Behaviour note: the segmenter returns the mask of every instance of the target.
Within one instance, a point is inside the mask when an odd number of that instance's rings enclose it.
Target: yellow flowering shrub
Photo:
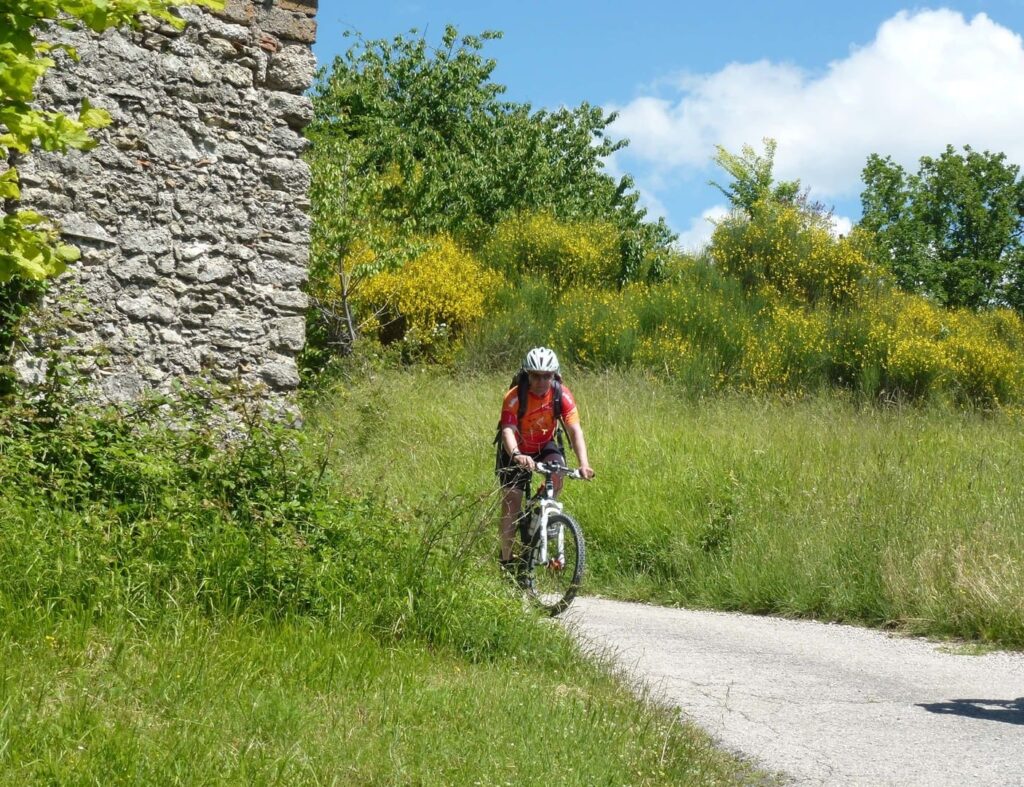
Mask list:
[[[1019,349],[1012,346],[1016,338],[1013,334],[1020,328],[1021,322],[1018,316],[977,314],[965,308],[948,311],[950,327],[945,347],[951,383],[959,398],[985,404],[998,404],[1020,396],[1024,380],[1024,357]]]
[[[583,287],[570,291],[560,303],[555,323],[555,338],[552,342],[582,364],[595,366],[628,364],[632,361],[639,333],[639,322],[633,296],[642,285],[631,285],[622,292]]]
[[[878,317],[871,330],[872,343],[880,346],[889,389],[916,397],[947,390],[963,401],[984,404],[997,404],[1019,398],[1024,392],[1024,356],[1018,343],[1024,336],[1024,326],[1017,315],[1005,310],[977,313],[963,309],[945,309],[919,296],[894,291],[879,304]]]
[[[913,397],[920,397],[947,384],[948,360],[943,340],[950,334],[943,309],[920,297],[894,291],[886,300],[870,333],[871,341],[882,347],[883,365],[888,381],[886,388]]]
[[[820,372],[825,362],[828,332],[827,313],[787,305],[783,303],[776,303],[765,309],[761,316],[760,324],[748,334],[742,364],[743,385],[753,390],[764,391],[778,388],[802,390],[808,381],[820,378]]]
[[[372,276],[362,283],[357,294],[362,313],[377,315],[378,332],[382,342],[403,341],[413,348],[429,353],[446,344],[448,339],[458,336],[465,328],[484,315],[486,303],[503,282],[500,275],[483,267],[473,255],[461,248],[450,237],[442,236],[431,242],[426,250],[396,271],[385,271]]]
[[[779,297],[807,304],[823,301],[834,305],[851,303],[859,299],[885,276],[860,251],[856,242],[847,238],[834,238],[821,220],[794,206],[770,202],[760,204],[753,218],[737,215],[724,220],[715,230],[709,250],[715,264],[721,271],[740,280],[747,291],[773,290]]]
[[[654,335],[641,337],[636,347],[633,360],[636,365],[664,372],[669,376],[679,371],[681,367],[690,362],[695,354],[695,348],[689,339],[675,332],[661,331]]]
[[[1016,353],[1024,353],[1024,320],[1021,315],[1011,309],[1005,308],[982,312],[977,316],[987,330],[1010,349]]]
[[[741,293],[731,292],[719,282],[695,279],[688,279],[654,285],[640,289],[636,287],[624,289],[624,297],[631,293],[639,319],[641,334],[654,340],[652,346],[671,346],[657,341],[663,335],[684,337],[690,347],[704,355],[715,359],[714,365],[721,371],[730,370],[740,362],[754,312],[746,307],[746,299]],[[674,367],[679,363],[671,358],[655,364],[662,368],[666,363]]]
[[[620,240],[618,231],[611,223],[592,221],[562,222],[547,212],[517,214],[500,222],[481,251],[481,256],[486,264],[512,279],[518,279],[525,275],[541,276],[557,290],[563,291],[573,286],[595,287],[615,285],[621,265]]]

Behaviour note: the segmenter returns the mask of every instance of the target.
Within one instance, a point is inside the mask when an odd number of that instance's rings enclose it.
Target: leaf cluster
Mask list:
[[[358,42],[321,74],[313,92],[315,116],[307,132],[316,147],[339,141],[343,146],[325,151],[332,158],[348,152],[347,166],[356,177],[392,180],[379,199],[382,212],[422,233],[450,232],[463,239],[474,239],[510,210],[550,208],[561,217],[616,218],[623,228],[640,230],[643,215],[628,177],[616,181],[603,170],[603,160],[627,143],[610,139],[606,129],[615,118],[586,103],[552,112],[501,99],[506,87],[490,80],[497,62],[482,55],[485,42],[501,38],[501,33],[488,31],[478,36],[461,36],[449,25],[436,49],[420,36]],[[332,164],[313,154],[313,166],[329,168]]]
[[[760,208],[778,204],[795,204],[801,196],[799,180],[776,182],[774,176],[774,158],[778,143],[773,138],[764,138],[765,153],[759,154],[751,145],[743,145],[739,154],[732,153],[722,146],[717,144],[713,161],[733,178],[732,182],[724,186],[714,181],[709,182],[725,195],[734,209],[749,217],[755,217]]]
[[[910,292],[926,295],[942,305],[975,308],[1002,305],[1024,310],[1024,183],[1017,165],[1008,163],[1004,154],[974,151],[968,144],[960,153],[949,145],[939,157],[921,157],[918,173],[908,173],[890,157],[870,156],[862,173],[865,186],[862,196],[863,216],[860,225],[877,236],[875,257],[892,270],[900,286]]]

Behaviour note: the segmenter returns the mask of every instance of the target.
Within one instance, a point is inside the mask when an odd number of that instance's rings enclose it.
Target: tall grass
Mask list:
[[[89,410],[70,398],[16,403],[0,413],[0,770],[6,783],[474,784],[518,782],[542,773],[558,783],[727,783],[746,777],[747,771],[663,708],[639,701],[601,667],[587,662],[561,629],[545,624],[499,576],[480,537],[482,503],[473,496],[422,495],[407,500],[353,487],[320,447],[284,427],[249,419],[247,436],[228,439],[222,427],[231,414],[207,398],[185,395],[178,403],[153,401],[129,409]],[[378,451],[377,425],[385,407],[371,395],[358,404],[364,421],[348,443],[331,443],[332,458]]]
[[[744,779],[747,772],[657,705],[640,704],[614,680],[560,646],[561,666],[539,667],[530,657],[476,665],[447,650],[426,649],[422,642],[385,643],[347,628],[298,618],[274,622],[243,616],[209,618],[186,611],[145,629],[112,621],[98,628],[68,622],[36,638],[21,639],[0,633],[0,769],[7,784],[506,784],[543,778],[557,784],[727,784]]]
[[[583,524],[588,540],[588,591],[634,599],[860,622],[929,634],[970,637],[1017,647],[1024,645],[1024,494],[1017,480],[1024,476],[1024,424],[1014,412],[976,413],[941,407],[862,407],[853,398],[831,395],[781,401],[740,395],[699,398],[666,383],[635,373],[567,374],[567,382],[578,398],[597,481],[568,487],[564,499]],[[347,449],[338,456],[343,481],[355,488],[371,484],[384,499],[413,499],[432,489],[474,494],[492,486],[492,434],[506,380],[503,376],[450,376],[422,372],[390,373],[350,389],[326,412],[342,446],[353,444],[344,435],[367,429],[366,401],[375,401],[372,450]]]

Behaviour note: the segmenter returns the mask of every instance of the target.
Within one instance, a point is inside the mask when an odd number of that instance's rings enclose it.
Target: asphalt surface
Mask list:
[[[765,770],[784,774],[787,783],[806,785],[1024,785],[1024,653],[995,651],[971,656],[972,649],[842,625],[724,613],[684,610],[582,597],[560,619],[591,648],[609,653],[628,673],[705,730],[723,746],[754,760]]]

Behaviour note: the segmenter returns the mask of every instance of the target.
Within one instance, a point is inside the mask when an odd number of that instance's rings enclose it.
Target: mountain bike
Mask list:
[[[560,464],[537,462],[534,471],[545,478],[536,493],[525,501],[516,523],[524,546],[521,553],[521,584],[539,606],[554,617],[569,607],[580,588],[585,568],[585,548],[582,530],[577,522],[565,512],[563,504],[555,499],[553,477],[581,479],[580,472]]]

